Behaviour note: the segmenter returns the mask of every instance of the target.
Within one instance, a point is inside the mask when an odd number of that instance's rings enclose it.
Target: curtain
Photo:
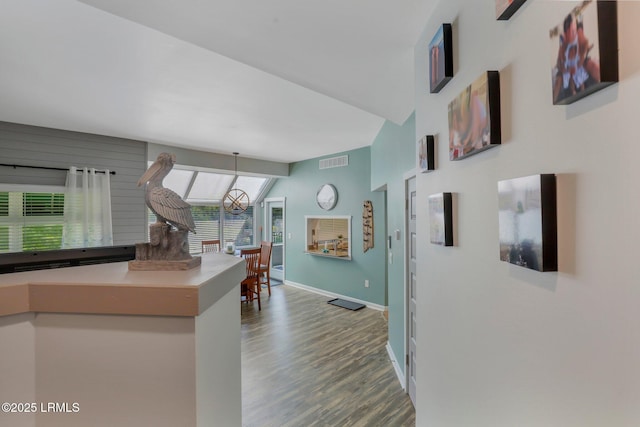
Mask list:
[[[110,186],[110,175],[109,170],[97,174],[94,168],[84,168],[79,170],[75,167],[71,167],[67,174],[65,194],[64,221],[62,248],[71,248],[105,246],[113,246]]]

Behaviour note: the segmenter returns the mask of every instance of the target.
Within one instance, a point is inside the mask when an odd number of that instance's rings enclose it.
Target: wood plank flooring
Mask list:
[[[258,311],[257,302],[242,305],[242,385],[243,427],[287,426],[294,427],[321,426],[376,426],[395,427],[415,425],[415,412],[407,394],[403,392],[385,349],[387,338],[387,324],[381,312],[366,308],[356,312],[326,304],[329,298],[285,285],[272,287],[272,297],[268,297],[266,290],[262,292],[262,312]]]

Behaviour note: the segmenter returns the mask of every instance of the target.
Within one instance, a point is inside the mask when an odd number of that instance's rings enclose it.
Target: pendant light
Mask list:
[[[223,206],[225,211],[233,215],[239,215],[245,212],[249,205],[249,198],[247,194],[242,190],[237,188],[233,188],[228,190],[223,199]],[[238,152],[232,152],[235,158],[234,187],[237,180],[237,160]]]

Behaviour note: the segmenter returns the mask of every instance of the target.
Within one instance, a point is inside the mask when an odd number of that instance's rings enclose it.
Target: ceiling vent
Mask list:
[[[320,170],[324,169],[348,166],[348,155],[343,155],[345,156],[340,156],[336,157],[323,159],[319,160],[319,168]]]

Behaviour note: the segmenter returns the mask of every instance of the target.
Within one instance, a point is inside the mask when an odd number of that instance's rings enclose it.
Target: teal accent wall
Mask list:
[[[305,285],[380,305],[386,305],[386,296],[385,199],[385,193],[371,191],[371,147],[339,153],[321,158],[349,155],[349,166],[319,170],[319,158],[312,159],[291,164],[288,178],[279,178],[266,197],[286,197],[286,233],[293,237],[286,240],[286,263],[285,280]],[[305,215],[352,215],[352,261],[315,256],[305,254]],[[372,200],[374,215],[374,247],[364,253],[362,239],[362,210],[364,200]],[[338,192],[338,201],[336,207],[328,212],[323,210],[315,203],[316,191],[324,183],[334,184]],[[365,279],[369,280],[370,288],[365,288],[364,283]]]
[[[405,334],[404,328],[405,314],[404,287],[405,217],[405,188],[404,175],[415,168],[416,145],[415,118],[415,112],[400,126],[390,122],[385,123],[371,146],[371,185],[372,189],[386,188],[387,210],[386,214],[388,235],[393,235],[395,230],[401,230],[401,240],[397,240],[393,237],[390,252],[392,256],[392,264],[387,263],[387,274],[388,292],[387,303],[389,312],[388,331],[388,339],[392,350],[403,372],[405,366],[403,362],[405,355],[404,338]]]

